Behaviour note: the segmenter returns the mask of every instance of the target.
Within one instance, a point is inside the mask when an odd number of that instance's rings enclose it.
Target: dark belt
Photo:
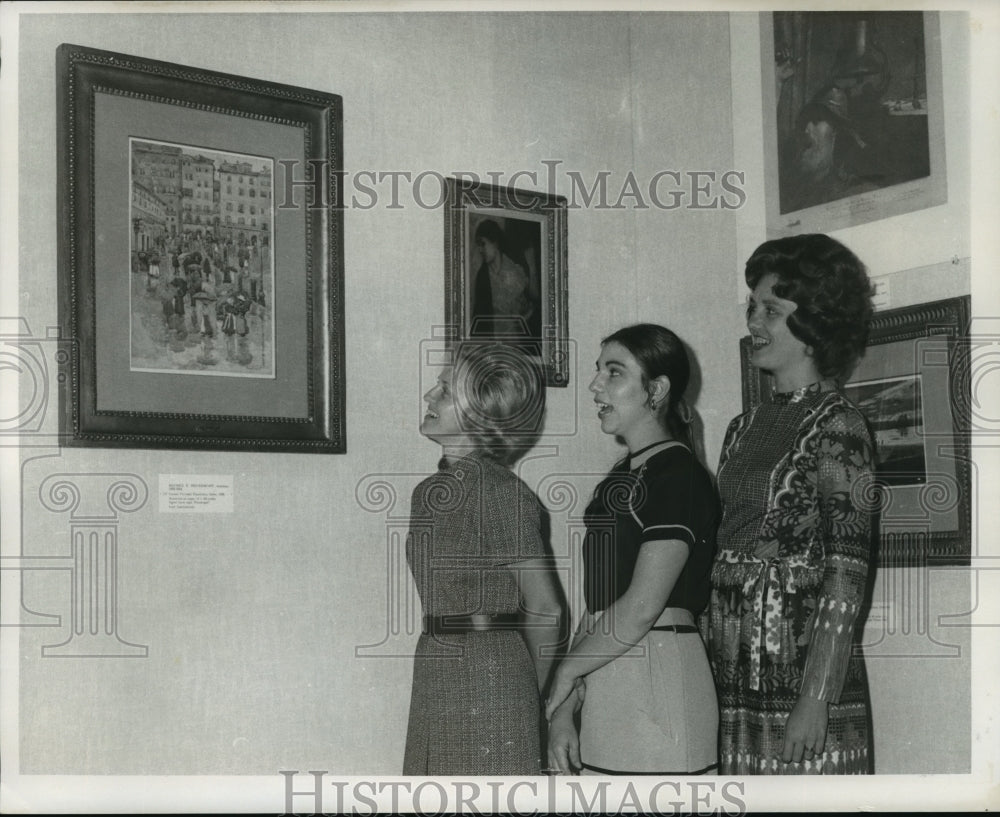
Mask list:
[[[424,634],[439,635],[460,634],[465,633],[517,629],[520,622],[520,615],[512,612],[502,614],[488,614],[427,616],[423,617],[423,630]]]
[[[683,633],[694,633],[698,632],[698,628],[693,625],[679,624],[681,625],[672,625],[654,626],[650,630]]]

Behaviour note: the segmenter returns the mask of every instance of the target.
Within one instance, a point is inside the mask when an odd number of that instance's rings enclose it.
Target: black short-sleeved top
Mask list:
[[[654,453],[635,471],[630,471],[628,457],[621,461],[597,487],[585,513],[586,533],[583,548],[585,601],[590,612],[602,611],[624,594],[631,582],[640,547],[646,541],[679,540],[688,544],[689,557],[668,599],[666,606],[684,608],[697,615],[706,605],[710,591],[709,580],[719,516],[717,496],[711,477],[686,446],[676,442]]]

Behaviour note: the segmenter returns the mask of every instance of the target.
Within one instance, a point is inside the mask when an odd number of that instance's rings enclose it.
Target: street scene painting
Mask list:
[[[274,299],[272,159],[147,139],[130,138],[130,366],[132,371],[267,378],[274,378]]]
[[[868,419],[876,438],[876,476],[881,483],[888,485],[923,485],[927,479],[924,446],[924,425],[920,374],[847,384],[843,387],[845,393],[860,409]]]

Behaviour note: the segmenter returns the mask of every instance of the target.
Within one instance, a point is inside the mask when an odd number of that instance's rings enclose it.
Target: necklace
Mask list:
[[[653,448],[673,441],[672,439],[663,439],[648,445],[634,452],[630,452],[629,458],[633,459],[650,450]]]
[[[675,445],[684,445],[671,438],[659,441],[655,443],[648,445],[629,455],[627,462],[629,470],[639,478],[641,479],[645,472],[648,461],[659,451],[647,456],[642,456],[652,449],[659,448],[665,449]],[[636,465],[638,459],[642,460]]]

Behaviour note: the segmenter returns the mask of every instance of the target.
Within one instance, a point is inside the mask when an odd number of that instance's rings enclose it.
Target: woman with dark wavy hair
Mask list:
[[[727,430],[717,476],[724,509],[712,577],[708,646],[720,702],[720,774],[766,774],[861,774],[872,772],[868,686],[862,657],[852,651],[855,627],[864,600],[870,555],[874,441],[863,414],[838,390],[864,352],[872,310],[872,290],[866,269],[853,252],[825,234],[786,237],[761,244],[746,263],[745,278],[751,290],[746,319],[753,341],[751,364],[771,374],[775,393],[770,400],[734,419]]]
[[[656,324],[640,324],[620,329],[603,340],[591,388],[603,432],[615,436],[628,451],[596,489],[585,515],[587,529],[583,544],[585,610],[573,646],[554,672],[546,713],[550,719],[549,758],[551,767],[560,773],[623,774],[701,774],[716,767],[717,705],[710,667],[694,619],[706,604],[718,516],[717,500],[711,478],[691,450],[690,413],[683,398],[691,370],[686,348],[673,332]],[[579,734],[573,721],[579,710]]]
[[[435,384],[424,396],[428,406],[419,431],[442,447],[438,472],[419,483],[413,494],[406,554],[423,606],[423,631],[417,643],[403,772],[409,775],[538,775],[542,769],[540,692],[546,684],[563,617],[561,590],[543,539],[541,506],[535,495],[510,468],[533,446],[543,423],[545,390],[538,365],[519,351],[502,345],[471,342],[459,346],[453,365],[443,368]]]

